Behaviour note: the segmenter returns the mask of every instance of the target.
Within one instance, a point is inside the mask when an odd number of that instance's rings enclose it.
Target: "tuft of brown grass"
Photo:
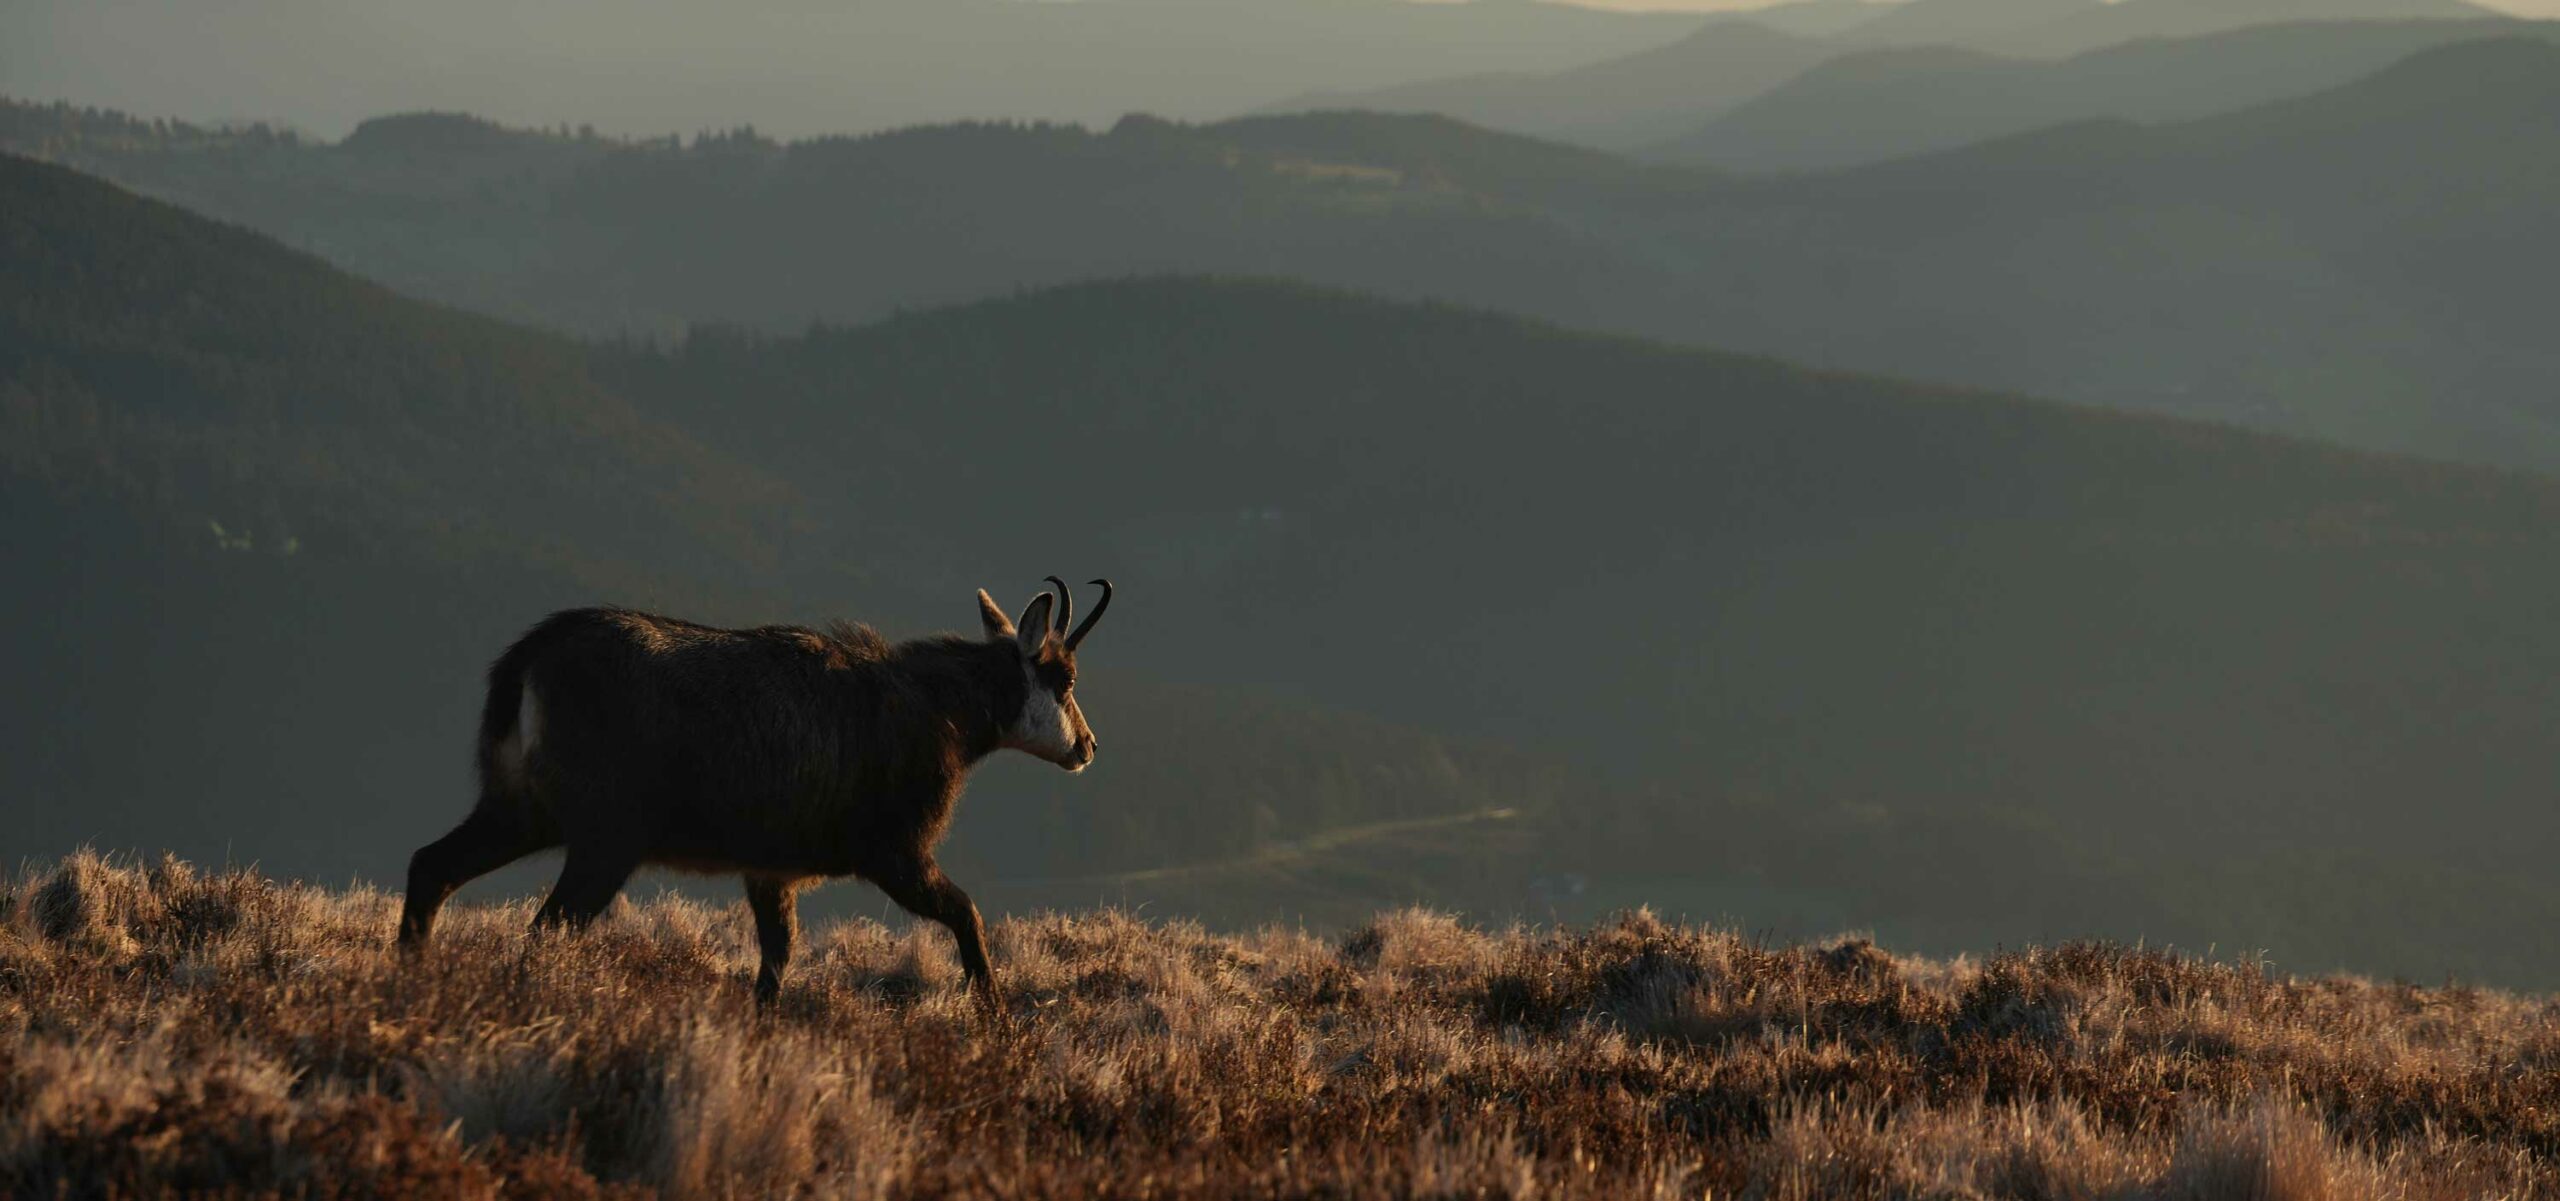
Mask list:
[[[388,949],[397,898],[78,854],[0,885],[0,1183],[22,1196],[453,1197],[1610,1197],[2368,1200],[2560,1197],[2560,1008],[2547,998],[2276,975],[2262,966],[2087,944],[1949,962],[1897,957],[1863,940],[1784,947],[1632,913],[1591,930],[1475,930],[1441,913],[1394,911],[1337,940],[1281,928],[1236,937],[1104,911],[998,922],[1001,1013],[974,1009],[942,932],[857,921],[818,931],[775,1008],[752,1004],[753,935],[742,906],[671,898],[618,906],[584,937],[528,937],[529,902],[455,909],[429,955],[407,962]]]

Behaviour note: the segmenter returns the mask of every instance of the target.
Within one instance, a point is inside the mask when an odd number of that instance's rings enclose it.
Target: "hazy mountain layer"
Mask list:
[[[2124,0],[2118,3],[2086,6],[2055,21],[2028,24],[1969,40],[1982,48],[2018,53],[2066,55],[2145,38],[2180,38],[2263,25],[2311,21],[2383,21],[2497,18],[2499,11],[2463,0]],[[1946,0],[1914,0],[1918,3],[1950,2]]]
[[[741,134],[676,146],[543,136],[446,117],[388,118],[333,146],[135,125],[43,108],[10,109],[11,141],[261,228],[364,272],[443,300],[588,330],[671,333],[696,320],[787,330],[1092,277],[1161,270],[1283,274],[1402,296],[1452,299],[1590,326],[1863,369],[2314,433],[2372,446],[2542,466],[2560,465],[2560,431],[2550,411],[2560,353],[2539,330],[2536,264],[2560,259],[2546,212],[2560,205],[2560,128],[2548,96],[2560,49],[2496,40],[2442,49],[2347,88],[2181,126],[2080,124],[1958,153],[1808,178],[1753,181],[1638,164],[1426,117],[1328,114],[1189,127],[1135,117],[1102,134],[1066,127],[960,126],[782,145]]]
[[[596,0],[457,0],[425,6],[389,0],[250,0],[210,5],[181,0],[16,0],[0,9],[0,89],[138,110],[284,123],[332,137],[386,108],[467,108],[522,125],[591,122],[613,134],[650,135],[751,124],[796,137],[997,116],[1105,122],[1135,108],[1206,119],[1314,88],[1366,88],[1469,72],[1557,70],[1670,42],[1700,23],[1697,14],[1638,14],[1536,2],[1405,3],[1394,0],[1076,0],[857,0],[845,3],[751,0],[712,6]]]
[[[21,696],[5,727],[21,838],[197,848],[320,875],[385,870],[457,812],[477,663],[534,613],[565,602],[632,599],[731,620],[852,613],[943,625],[968,587],[1052,569],[1111,573],[1125,594],[1091,659],[1085,698],[1111,753],[1085,778],[1018,763],[989,773],[961,819],[954,866],[1022,903],[1132,895],[1128,872],[1197,865],[1228,883],[1220,913],[1313,912],[1350,894],[1435,896],[1494,912],[1638,901],[1745,921],[1864,923],[1938,947],[2070,933],[2274,947],[2287,963],[2552,980],[2548,781],[2560,487],[2537,479],[2356,455],[2221,429],[1937,390],[1561,331],[1500,316],[1265,284],[1170,280],[1070,288],[778,341],[710,333],[671,348],[586,348],[399,301],[249,238],[39,166],[7,163],[8,520],[26,588],[10,593],[11,675],[55,684]],[[624,511],[619,539],[503,490],[574,487]],[[792,516],[770,546],[696,519],[725,505]],[[490,446],[496,477],[447,445]],[[1428,829],[1434,855],[1388,853]]]
[[[1783,32],[1811,36],[1826,36],[1842,32],[1879,15],[1892,0],[1782,0],[1768,6],[1735,10],[1718,14],[1712,19],[1743,20]]]
[[[2481,21],[2337,22],[2262,27],[2196,38],[2138,41],[2056,62],[2016,59],[1951,48],[1876,51],[1832,59],[1685,136],[1648,151],[1664,158],[1754,171],[1850,166],[1935,151],[2071,121],[2110,118],[2155,122],[2195,119],[2344,85],[2420,50],[2480,38]],[[2502,21],[2499,32],[2547,38],[2560,37],[2560,25]]]
[[[1353,109],[1395,113],[1435,113],[1502,130],[1614,149],[1633,149],[1674,137],[1843,53],[1840,43],[1822,36],[1783,31],[1746,19],[1715,20],[1676,42],[1549,75],[1520,72],[1457,77],[1362,91],[1308,93],[1264,107],[1266,113]]]
[[[1620,150],[1643,148],[1686,134],[1766,95],[1785,104],[1905,76],[1918,64],[1967,63],[1963,52],[2050,59],[2114,48],[2138,56],[2153,49],[2143,44],[2304,22],[2346,24],[2493,19],[2501,14],[2458,0],[2057,0],[1914,0],[1870,7],[1859,21],[1811,26],[1787,20],[1785,8],[1714,19],[1676,41],[1558,70],[1501,72],[1418,79],[1365,90],[1315,90],[1264,106],[1266,113],[1334,109],[1437,113],[1508,131]],[[2160,72],[2139,77],[2142,96],[2198,90],[2197,103],[2137,112],[2097,106],[2112,96],[2104,76],[2076,80],[2099,91],[2015,93],[2023,79],[2045,79],[2024,64],[2005,64],[1931,106],[1925,96],[1909,120],[1922,120],[1958,105],[1972,138],[2031,128],[2081,115],[2194,116],[2341,83],[2388,60],[2348,52],[2321,73],[2275,50],[2267,68],[2273,77],[2253,85],[2244,71],[2171,55],[2144,61]],[[1746,159],[1748,166],[1793,165],[1797,160],[1776,155]],[[1852,161],[1853,156],[1816,154],[1809,162]],[[1827,130],[1809,127],[1798,133],[1824,143]],[[2401,44],[2402,54],[2442,39]],[[1879,109],[1868,121],[1891,120],[1891,109]]]
[[[2099,13],[2108,7],[2106,0],[1908,0],[1847,31],[1852,39],[1873,44],[1908,45],[1967,45],[2016,37],[2023,31],[2040,29],[2078,17]],[[2161,0],[2125,0],[2134,4],[2157,3]]]
[[[1909,0],[1843,32],[1842,40],[1878,45],[1949,45],[2008,53],[2061,56],[2144,39],[2182,38],[2265,25],[2315,21],[2379,21],[2494,18],[2498,11],[2463,0],[2045,0]]]

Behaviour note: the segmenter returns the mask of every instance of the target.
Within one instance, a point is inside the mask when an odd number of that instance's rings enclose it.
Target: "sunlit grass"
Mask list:
[[[1782,948],[1634,914],[1590,931],[1484,931],[1427,911],[1392,912],[1339,941],[1283,929],[1231,937],[1108,911],[999,922],[1002,1013],[974,1009],[942,932],[857,921],[817,931],[775,1010],[759,1012],[746,987],[755,956],[744,910],[672,898],[619,906],[586,937],[528,939],[529,902],[456,908],[427,959],[405,963],[387,948],[398,898],[81,856],[26,871],[0,897],[0,1176],[22,1195],[549,1196],[1526,1196],[2446,1198],[2553,1194],[2560,1122],[2560,1011],[2541,997],[2275,976],[2261,969],[2117,948],[2065,947],[1979,961],[1900,958],[1860,941]]]

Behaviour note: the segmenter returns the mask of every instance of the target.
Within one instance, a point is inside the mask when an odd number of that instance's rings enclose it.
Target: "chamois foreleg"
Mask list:
[[[996,1001],[995,985],[985,944],[982,917],[967,893],[949,879],[929,857],[912,863],[902,864],[874,876],[874,882],[895,902],[915,915],[943,924],[954,936],[963,967],[981,1004]]]

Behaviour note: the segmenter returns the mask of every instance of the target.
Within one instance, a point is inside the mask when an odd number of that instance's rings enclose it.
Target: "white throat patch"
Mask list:
[[[1066,710],[1039,679],[1032,665],[1027,660],[1023,667],[1026,696],[1022,711],[1007,739],[1007,744],[1051,761],[1063,761],[1076,750],[1076,736]]]

